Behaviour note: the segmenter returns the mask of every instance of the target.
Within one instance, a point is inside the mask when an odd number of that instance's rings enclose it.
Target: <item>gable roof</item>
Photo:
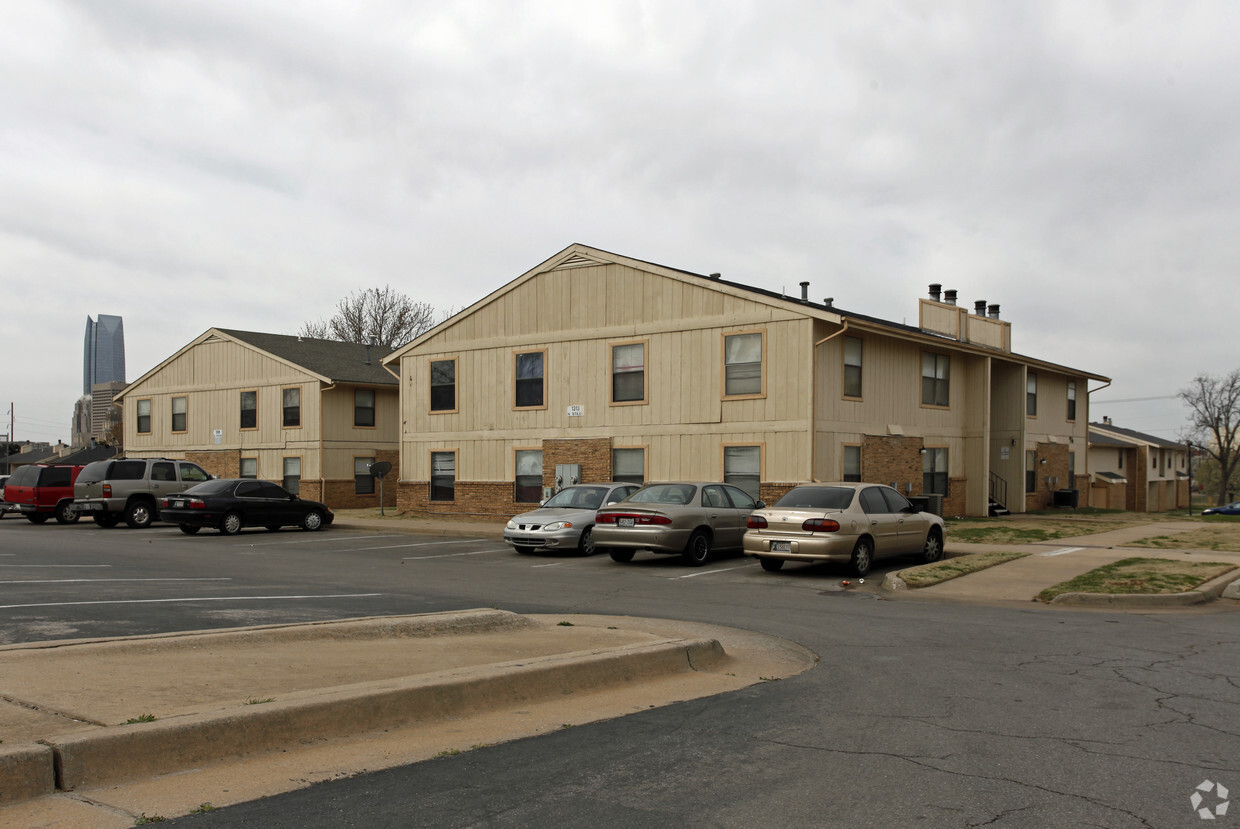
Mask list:
[[[1185,449],[1184,444],[1175,441],[1171,441],[1155,436],[1107,424],[1091,422],[1089,426],[1090,431],[1089,438],[1090,443],[1118,443],[1126,445],[1134,445],[1143,444],[1172,449]],[[1111,438],[1110,442],[1100,438]]]
[[[126,386],[114,399],[120,402],[137,386],[195,346],[208,342],[231,341],[264,353],[274,359],[311,374],[325,384],[346,383],[373,385],[398,386],[399,380],[392,371],[384,367],[381,360],[393,350],[384,346],[369,347],[370,364],[366,363],[367,345],[297,336],[216,328],[211,328]]]
[[[752,300],[756,298],[765,303],[795,310],[808,316],[835,324],[850,323],[946,348],[992,356],[1098,381],[1110,381],[1109,377],[1010,352],[1000,352],[926,331],[917,326],[894,322],[836,307],[833,301],[821,303],[723,279],[717,274],[705,275],[608,252],[579,243],[574,243],[558,253],[389,354],[384,360],[384,365],[393,365],[405,353],[431,338],[479,308],[541,273],[548,271],[616,263]]]
[[[114,457],[118,448],[103,444],[96,445],[76,451],[57,460],[61,464],[84,465],[95,461],[108,459]]]

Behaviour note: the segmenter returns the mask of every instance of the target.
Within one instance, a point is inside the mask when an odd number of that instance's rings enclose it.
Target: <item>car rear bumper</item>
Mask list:
[[[596,546],[601,547],[628,549],[644,549],[659,553],[680,553],[684,551],[692,531],[659,527],[648,527],[639,526],[622,528],[597,524],[594,529],[594,539]]]
[[[774,558],[795,561],[825,561],[846,562],[850,560],[857,536],[835,534],[791,536],[765,535],[747,532],[743,539],[743,551],[747,556]],[[773,548],[773,544],[787,544],[789,549],[785,550]]]
[[[71,512],[82,513],[107,512],[109,511],[106,503],[101,501],[74,501],[69,508]]]
[[[219,525],[222,516],[219,512],[204,510],[194,510],[167,508],[162,508],[159,514],[159,520],[166,523],[178,524],[185,524],[190,526],[209,527],[215,527]]]

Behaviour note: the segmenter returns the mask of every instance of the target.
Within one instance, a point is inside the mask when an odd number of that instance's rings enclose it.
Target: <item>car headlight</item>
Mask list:
[[[514,530],[518,528],[515,520],[509,520],[506,525],[506,529]]]
[[[561,521],[544,525],[543,530],[556,530],[572,528],[573,524],[567,521]]]

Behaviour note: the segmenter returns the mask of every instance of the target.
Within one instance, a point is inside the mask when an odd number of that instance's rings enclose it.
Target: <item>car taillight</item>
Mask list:
[[[112,497],[112,488],[110,484],[104,483],[102,487],[102,496],[106,498]]]
[[[831,519],[819,518],[807,519],[802,525],[802,529],[808,532],[835,532],[840,530],[840,526],[839,522]]]
[[[601,524],[616,524],[616,516],[612,514],[604,514],[606,513],[597,515],[596,523]]]
[[[598,514],[596,523],[605,524],[618,524],[620,519],[631,519],[635,525],[671,525],[672,519],[663,515],[609,513]]]
[[[763,529],[768,527],[768,522],[763,516],[751,516],[747,519],[746,527],[750,529]]]

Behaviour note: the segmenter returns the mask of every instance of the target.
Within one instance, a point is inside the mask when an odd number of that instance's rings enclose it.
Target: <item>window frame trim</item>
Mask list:
[[[650,479],[649,469],[650,453],[649,444],[633,445],[622,445],[618,446],[613,444],[611,447],[611,454],[609,458],[611,466],[611,480],[615,482],[615,459],[614,452],[617,450],[625,450],[630,449],[642,451],[643,463],[642,475],[643,481],[638,486],[644,486]]]
[[[609,387],[608,394],[609,406],[615,407],[649,405],[649,359],[650,353],[649,338],[608,342],[609,373],[608,371]],[[614,349],[619,346],[634,345],[643,345],[643,367],[642,372],[643,378],[642,397],[637,400],[615,401],[614,396],[614,380],[616,376],[614,360],[615,360]]]
[[[726,331],[720,331],[720,389],[722,401],[735,401],[742,400],[763,399],[767,398],[767,380],[768,376],[767,365],[768,350],[766,345],[768,332],[767,328],[757,328]],[[727,394],[727,350],[726,345],[728,337],[748,335],[760,334],[761,352],[760,368],[761,390],[757,393],[736,394],[732,395]]]
[[[549,370],[548,347],[537,349],[513,350],[512,364],[513,394],[510,399],[512,411],[534,411],[547,410],[549,406],[549,388],[547,380]],[[530,406],[516,406],[517,396],[517,361],[519,356],[535,353],[542,353],[542,374],[541,379],[543,404]]]
[[[734,486],[738,486],[726,480],[726,452],[727,448],[741,447],[746,448],[759,448],[759,468],[758,475],[759,495],[755,496],[755,500],[761,500],[761,487],[766,478],[766,468],[767,454],[765,441],[732,441],[730,442],[721,442],[719,453],[719,470],[718,483]]]
[[[304,459],[302,455],[281,455],[281,481],[280,485],[287,491],[300,497],[300,484],[304,477]],[[293,492],[285,483],[288,476],[286,469],[286,462],[295,458],[298,462],[298,484],[297,491]]]
[[[918,374],[919,398],[919,407],[939,411],[951,411],[951,357],[950,353],[923,348],[918,352],[921,356]],[[924,373],[924,355],[946,358],[947,362],[948,374],[946,379],[948,404],[942,405],[925,402],[925,397],[921,387],[926,377]],[[938,378],[930,378],[937,382]]]
[[[354,487],[354,495],[367,496],[373,496],[377,498],[378,494],[378,486],[373,475],[368,475],[372,483],[372,490],[368,493],[360,493],[356,491],[357,481],[357,473],[356,475],[357,460],[361,458],[370,458],[372,463],[378,463],[378,457],[376,453],[375,455],[356,455],[352,456],[354,475],[353,473]]]
[[[135,399],[135,435],[149,435],[153,434],[154,419],[153,416],[154,409],[152,397],[144,397]],[[148,402],[148,413],[146,416],[148,420],[148,427],[147,431],[141,431],[140,426],[140,422],[141,415],[138,411],[138,405],[144,401]]]
[[[545,460],[545,451],[543,446],[518,446],[514,445],[511,449],[510,456],[512,463],[510,480],[513,487],[512,493],[513,503],[517,505],[534,503],[539,505],[542,500],[542,492],[546,473]],[[516,454],[523,451],[538,451],[542,457],[543,470],[540,476],[539,487],[539,497],[534,501],[517,501],[517,461]]]
[[[189,397],[187,393],[186,395],[174,395],[170,396],[170,434],[179,435],[184,435],[189,433],[188,422],[188,403]],[[175,418],[177,413],[175,411],[175,402],[179,399],[185,401],[185,410],[183,413],[185,420],[184,429],[178,430],[175,427]]]
[[[426,363],[427,369],[427,415],[443,415],[459,413],[460,398],[459,393],[459,355],[455,354],[451,356],[428,358]],[[432,364],[436,362],[453,362],[453,389],[454,407],[450,409],[436,409],[432,408],[433,391],[434,387],[431,381],[433,376]],[[514,385],[515,383],[515,357],[514,359]],[[515,401],[515,385],[514,387],[514,403]],[[545,361],[544,363],[544,375],[545,373]]]
[[[950,496],[951,480],[951,446],[947,444],[923,444],[923,448],[927,451],[923,456],[923,476],[926,475],[924,468],[925,459],[932,450],[940,450],[946,453],[947,465],[947,469],[943,472],[946,492],[940,494],[946,498]],[[940,473],[932,472],[928,474],[936,475]],[[940,493],[927,493],[923,492],[923,494],[938,494]],[[923,477],[923,491],[925,488]]]
[[[840,445],[841,449],[840,454],[840,475],[839,480],[842,482],[852,482],[847,478],[846,463],[846,449],[854,447],[858,450],[858,479],[855,483],[864,483],[863,468],[863,443],[859,442],[843,441]]]
[[[840,360],[841,399],[852,402],[864,402],[864,350],[864,338],[846,333],[841,339]],[[845,362],[847,358],[847,346],[845,342],[850,339],[855,339],[861,346],[861,362],[858,368],[861,374],[861,384],[862,394],[857,396],[849,395],[846,388],[848,364]]]
[[[456,484],[459,480],[459,447],[457,448],[430,448],[426,450],[428,463],[427,480],[427,504],[456,504],[455,491]],[[433,481],[434,477],[434,454],[453,454],[453,500],[436,500],[432,498],[434,487]]]
[[[303,414],[305,407],[302,393],[304,390],[302,384],[295,384],[281,387],[281,428],[286,430],[299,429],[303,428],[304,419]],[[285,407],[283,403],[283,396],[285,391],[291,389],[298,389],[298,423],[295,425],[286,425],[284,415]]]
[[[378,430],[378,418],[379,398],[377,389],[360,386],[355,386],[353,389],[353,420],[352,429],[373,430]],[[357,414],[358,410],[357,401],[357,393],[360,391],[370,391],[373,396],[373,403],[371,410],[373,415],[374,425],[368,426],[357,424]]]
[[[1027,419],[1036,419],[1038,416],[1038,399],[1039,395],[1038,388],[1039,385],[1037,372],[1026,369],[1025,415]],[[1031,379],[1034,387],[1032,394],[1029,391],[1029,386]],[[1033,412],[1031,414],[1029,410],[1031,395],[1032,397]]]
[[[238,399],[239,431],[258,431],[260,428],[259,414],[260,390],[256,388],[238,390]],[[251,427],[240,426],[241,416],[241,412],[245,410],[241,406],[241,396],[247,393],[254,393],[254,419],[255,425]]]

